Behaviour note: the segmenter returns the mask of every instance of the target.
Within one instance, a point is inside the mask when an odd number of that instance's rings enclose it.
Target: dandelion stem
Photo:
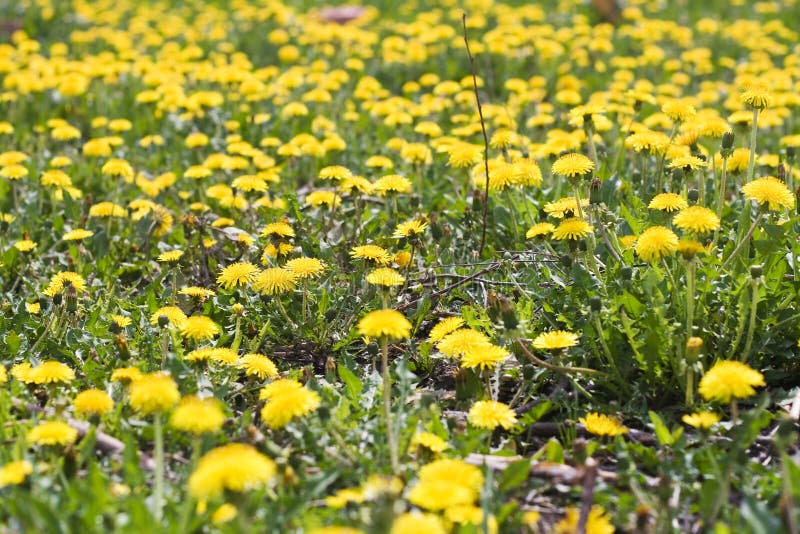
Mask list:
[[[753,234],[755,230],[761,221],[763,217],[763,212],[760,212],[754,221],[752,225],[748,231],[745,235],[739,242],[737,246],[731,254],[723,263],[720,268],[720,271],[723,271],[735,258],[740,252],[743,248],[745,244],[749,241]]]
[[[388,338],[384,335],[381,339],[382,368],[383,390],[383,402],[384,414],[390,458],[393,473],[397,473],[399,469],[398,453],[394,428],[392,424],[391,403],[391,379],[389,371],[388,352]]]
[[[160,413],[156,413],[154,424],[155,468],[154,501],[155,517],[157,522],[160,523],[162,519],[164,487],[164,457],[162,421]]]
[[[754,175],[755,155],[757,136],[757,125],[759,109],[754,107],[753,112],[749,151],[750,149],[747,176],[747,181],[749,182],[753,180]]]
[[[275,300],[277,304],[279,310],[281,314],[287,321],[291,328],[296,329],[297,325],[292,320],[289,316],[280,298],[276,298]]]
[[[752,296],[748,327],[745,347],[741,355],[741,361],[745,363],[748,359],[752,345],[757,317],[757,309],[759,297],[760,278],[755,278],[751,280]]]
[[[721,219],[726,190],[727,170],[727,158],[723,158],[721,172],[720,188],[717,200],[716,211],[717,218]],[[715,233],[712,248],[716,247],[717,240],[719,236],[720,229],[716,229]]]
[[[482,132],[484,143],[484,169],[485,173],[484,196],[484,200],[482,214],[482,232],[478,255],[482,255],[485,244],[489,195],[489,181],[490,177],[488,163],[489,142],[486,130],[484,117],[482,111],[482,106],[479,94],[474,57],[471,53],[467,34],[466,17],[466,11],[462,15],[462,24],[465,44],[467,53],[472,71],[473,87],[477,105]]]

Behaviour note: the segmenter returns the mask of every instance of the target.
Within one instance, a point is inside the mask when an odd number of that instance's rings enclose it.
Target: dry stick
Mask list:
[[[594,487],[598,472],[598,466],[596,460],[590,457],[586,461],[586,470],[582,482],[583,488],[579,518],[576,530],[577,534],[586,534],[586,528],[592,506],[593,500]]]
[[[484,143],[484,158],[485,180],[482,219],[482,230],[480,246],[478,255],[481,256],[484,248],[486,233],[488,204],[489,198],[489,174],[488,159],[489,143],[482,111],[482,107],[478,89],[476,71],[474,58],[471,53],[467,34],[466,19],[466,12],[462,12],[462,22],[465,44],[472,72],[473,84],[474,92],[476,99],[481,126]]]
[[[555,371],[566,374],[578,374],[580,373],[598,375],[605,375],[606,373],[598,370],[587,368],[555,365],[540,359],[533,354],[525,345],[522,339],[517,338],[515,340],[520,347],[527,358],[537,365]]]

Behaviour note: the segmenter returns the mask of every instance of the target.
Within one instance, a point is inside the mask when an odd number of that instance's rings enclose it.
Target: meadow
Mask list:
[[[609,13],[578,0],[389,2],[339,6],[299,0],[0,0],[0,532],[262,532],[328,534],[613,533],[800,533],[800,274],[800,164],[800,1],[628,1]]]

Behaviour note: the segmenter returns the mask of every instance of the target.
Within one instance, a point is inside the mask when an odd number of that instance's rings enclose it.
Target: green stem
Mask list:
[[[164,492],[164,456],[163,433],[161,414],[156,412],[154,426],[155,465],[154,504],[156,520],[159,524],[162,520]]]
[[[388,351],[388,337],[384,336],[381,339],[382,369],[383,389],[383,403],[385,423],[387,434],[387,440],[389,449],[392,472],[397,474],[399,470],[398,451],[392,423],[391,402],[391,377],[389,372]]]
[[[749,356],[752,345],[757,317],[757,307],[759,299],[759,290],[760,282],[757,278],[751,280],[752,294],[748,328],[745,347],[741,355],[741,361],[746,362]]]
[[[753,109],[753,113],[749,151],[750,149],[747,176],[747,182],[752,181],[754,176],[755,156],[757,136],[757,126],[759,109]]]
[[[725,260],[720,268],[720,271],[723,271],[735,258],[740,252],[744,246],[749,241],[753,234],[755,230],[761,221],[764,214],[762,210],[758,215],[750,228],[743,238],[739,242],[737,246],[728,258]]]
[[[693,333],[694,303],[695,305],[695,286],[696,264],[694,259],[688,261],[686,268],[686,338],[687,342],[692,337]]]

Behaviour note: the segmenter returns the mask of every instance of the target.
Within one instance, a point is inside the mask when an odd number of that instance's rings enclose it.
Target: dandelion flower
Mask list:
[[[763,177],[755,180],[746,184],[742,187],[742,191],[746,199],[755,201],[761,205],[767,204],[769,210],[776,211],[793,208],[795,204],[795,198],[791,191],[784,182],[773,177]]]
[[[505,404],[497,401],[478,401],[473,404],[468,413],[468,420],[473,426],[489,430],[493,430],[499,426],[507,430],[512,427],[518,422],[514,411]]]
[[[703,411],[690,414],[685,414],[682,418],[683,422],[695,428],[703,429],[707,429],[718,423],[721,419],[720,415],[713,412]]]
[[[436,343],[438,342],[447,335],[457,330],[464,324],[464,320],[460,317],[448,317],[438,322],[430,331],[428,341],[432,343]]]
[[[533,346],[538,349],[543,350],[559,350],[578,345],[579,336],[571,332],[559,330],[542,333],[533,340]]]
[[[277,222],[269,223],[263,228],[260,234],[263,237],[273,236],[274,235],[283,238],[288,238],[295,237],[295,231],[286,221],[279,221]]]
[[[50,421],[41,423],[29,431],[26,436],[26,441],[31,444],[40,445],[47,445],[56,446],[54,445],[66,446],[73,443],[77,440],[78,434],[77,430],[65,422],[57,421]]]
[[[30,475],[33,471],[33,467],[30,462],[22,460],[23,461],[13,461],[3,465],[0,469],[0,488],[11,485],[19,485],[24,483],[28,475]]]
[[[220,326],[207,316],[193,316],[187,318],[181,329],[181,333],[183,337],[194,340],[206,340],[211,339],[218,335],[221,331]]]
[[[94,232],[90,230],[80,229],[74,229],[69,231],[62,236],[63,241],[77,241],[85,239],[94,235]]]
[[[485,334],[470,328],[461,328],[450,333],[444,336],[436,345],[437,350],[441,353],[452,358],[459,358],[465,354],[472,352],[481,350],[491,346],[491,342]]]
[[[412,326],[403,314],[395,310],[389,309],[371,311],[358,322],[358,331],[361,335],[373,338],[380,338],[385,336],[392,339],[409,339]]]
[[[304,387],[301,383],[295,380],[287,379],[278,379],[268,384],[262,388],[259,394],[260,400],[267,400],[282,395],[287,392],[296,390]]]
[[[392,237],[397,239],[410,237],[410,236],[422,234],[428,226],[427,222],[417,219],[411,219],[413,220],[406,221],[397,225],[393,234]]]
[[[535,224],[528,229],[526,233],[526,239],[530,239],[551,234],[555,230],[555,226],[551,223],[543,222]]]
[[[131,383],[141,379],[144,375],[138,368],[134,367],[116,368],[112,373],[110,379],[113,382]]]
[[[188,318],[181,309],[175,306],[167,306],[158,309],[151,315],[150,324],[155,326],[155,325],[159,324],[159,320],[162,316],[166,317],[169,324],[181,329]]]
[[[172,408],[181,398],[176,382],[167,374],[159,372],[145,375],[131,383],[129,390],[129,403],[134,410],[145,415],[166,411]]]
[[[442,452],[449,447],[445,440],[435,434],[428,432],[417,432],[412,438],[409,447],[411,448],[419,446],[426,448],[432,452],[437,453]]]
[[[273,361],[266,356],[259,354],[246,354],[239,359],[236,365],[238,367],[244,369],[246,376],[254,376],[262,380],[266,378],[272,378],[278,375],[278,370]]]
[[[754,109],[762,110],[770,106],[773,100],[773,97],[768,85],[764,83],[757,83],[751,85],[741,92],[740,97],[741,101]]]
[[[412,188],[412,184],[409,179],[399,175],[393,174],[384,176],[375,181],[373,188],[376,193],[380,196],[384,196],[388,193],[406,193],[410,192]]]
[[[601,436],[615,436],[627,433],[629,430],[615,419],[602,414],[594,413],[588,413],[585,418],[580,418],[580,422],[583,423],[589,433]]]
[[[483,476],[479,468],[457,459],[441,459],[422,467],[419,472],[419,480],[409,493],[408,500],[413,504],[427,510],[436,511],[443,510],[459,504],[472,504],[480,494],[483,483]]]
[[[600,507],[595,505],[591,509],[589,513],[585,529],[586,534],[613,534],[615,530],[610,518],[604,510]],[[580,517],[580,513],[578,509],[574,507],[567,508],[565,517],[555,525],[554,534],[573,534],[577,532],[578,524]]]
[[[685,208],[673,217],[673,224],[684,231],[696,234],[704,234],[716,230],[720,228],[720,221],[716,214],[710,209],[696,205]]]
[[[559,240],[577,240],[587,236],[592,233],[593,229],[590,223],[577,218],[569,218],[563,220],[555,229],[552,233],[552,238]]]
[[[295,288],[297,280],[297,276],[294,272],[284,268],[275,267],[266,269],[259,274],[253,282],[253,289],[263,294],[270,295],[276,295],[291,291]]]
[[[169,251],[166,251],[162,253],[157,257],[157,261],[162,262],[168,263],[172,263],[176,262],[184,255],[184,251],[180,250],[173,250]]]
[[[29,370],[25,376],[24,382],[36,384],[44,384],[67,383],[71,381],[75,378],[75,373],[71,368],[61,362],[53,361],[45,361]]]
[[[104,391],[97,389],[89,389],[81,392],[76,396],[73,402],[73,406],[76,413],[83,416],[104,415],[113,409],[114,403],[110,396]]]
[[[577,153],[569,153],[558,158],[553,164],[551,170],[552,174],[563,176],[570,178],[587,174],[591,172],[594,168],[594,162],[583,154]]]
[[[409,512],[400,515],[395,518],[390,529],[389,534],[418,534],[422,533],[429,534],[445,534],[448,532],[442,520],[437,516],[432,514],[413,512]]]
[[[301,257],[287,261],[284,268],[292,272],[299,279],[308,279],[315,278],[322,274],[325,271],[326,267],[325,263],[321,260],[315,258]]]
[[[387,264],[392,261],[392,256],[384,249],[376,245],[362,245],[351,248],[350,255],[354,258],[365,259],[373,261],[379,264]]]
[[[238,262],[227,266],[221,270],[217,278],[217,284],[227,290],[240,286],[244,286],[250,283],[256,278],[259,273],[258,267],[248,262]]]
[[[188,480],[189,492],[195,499],[204,500],[220,495],[225,491],[241,492],[262,487],[275,478],[277,470],[273,461],[260,453],[250,445],[238,443],[233,443],[213,449],[201,458],[196,469]]]
[[[461,360],[461,366],[465,368],[473,368],[478,367],[482,369],[493,368],[499,363],[507,359],[511,356],[510,352],[503,348],[492,344],[478,347],[474,349],[465,351],[462,355]]]
[[[202,399],[195,396],[187,396],[182,399],[172,414],[169,423],[172,428],[195,435],[217,432],[223,425],[225,416],[218,400],[212,397]]]
[[[236,507],[229,503],[224,503],[218,507],[216,511],[211,516],[211,523],[216,526],[221,525],[232,520],[236,517],[238,512]]]
[[[399,286],[405,283],[405,277],[395,270],[387,267],[381,267],[374,270],[367,274],[366,281],[371,284],[389,287],[394,286]]]
[[[706,248],[700,243],[693,240],[683,239],[679,241],[676,251],[688,261],[698,255],[706,252]]]
[[[679,211],[688,207],[687,201],[681,196],[675,193],[660,193],[652,199],[648,206],[649,209],[659,210],[668,212]]]
[[[735,361],[720,361],[707,371],[700,381],[698,390],[705,400],[727,403],[733,399],[746,398],[755,394],[755,387],[765,386],[763,374],[741,362]]]
[[[644,231],[636,240],[635,250],[639,257],[648,262],[656,262],[675,253],[678,246],[679,240],[676,234],[666,227],[660,226],[654,226]]]
[[[305,387],[289,389],[284,391],[270,396],[261,411],[261,415],[262,419],[267,426],[274,429],[284,427],[293,419],[305,416],[316,410],[319,406],[321,401],[319,394]]]

